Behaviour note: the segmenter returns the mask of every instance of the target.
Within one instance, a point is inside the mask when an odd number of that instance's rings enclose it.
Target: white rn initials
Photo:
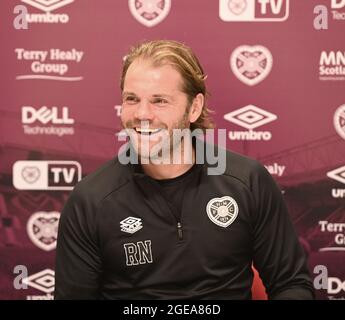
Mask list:
[[[152,257],[151,240],[145,240],[144,242],[140,241],[136,243],[128,243],[124,244],[124,248],[126,256],[126,265],[128,266],[132,266],[140,264],[152,263],[153,261]]]

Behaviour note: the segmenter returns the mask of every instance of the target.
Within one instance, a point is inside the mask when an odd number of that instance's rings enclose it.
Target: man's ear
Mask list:
[[[198,93],[193,100],[192,104],[189,111],[189,122],[192,123],[196,122],[197,120],[200,116],[202,112],[204,104],[205,99],[203,94],[202,93]]]

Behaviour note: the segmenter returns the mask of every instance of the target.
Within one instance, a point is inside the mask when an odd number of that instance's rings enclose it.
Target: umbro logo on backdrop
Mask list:
[[[57,9],[67,5],[75,1],[73,0],[22,0],[22,2],[30,5],[41,10],[46,12],[50,12]]]
[[[277,119],[276,115],[257,107],[253,105],[249,105],[224,115],[224,119],[247,129],[249,131],[229,131],[229,140],[262,140],[266,141],[271,139],[272,135],[270,131],[254,131],[254,129],[263,125],[271,122]]]

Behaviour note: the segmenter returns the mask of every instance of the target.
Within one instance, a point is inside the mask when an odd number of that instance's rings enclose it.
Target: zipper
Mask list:
[[[179,240],[182,240],[183,239],[183,235],[182,226],[180,222],[178,222],[177,225],[178,236]]]
[[[152,185],[155,187],[158,192],[157,193],[157,197],[159,194],[159,198],[161,199],[156,199],[159,201],[164,205],[175,219],[176,222],[177,220],[177,229],[178,239],[179,241],[183,240],[183,232],[182,225],[180,221],[178,221],[176,216],[173,212],[171,207],[168,205],[167,200],[159,186],[159,185],[156,181],[152,181],[151,184]]]

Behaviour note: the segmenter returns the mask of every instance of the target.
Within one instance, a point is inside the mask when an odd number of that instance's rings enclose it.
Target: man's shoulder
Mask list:
[[[248,156],[235,152],[231,150],[222,148],[224,152],[225,156],[225,164],[224,171],[223,175],[231,177],[236,179],[247,185],[249,188],[252,183],[253,179],[255,179],[263,175],[267,175],[268,173],[265,167],[257,160]],[[222,147],[218,147],[218,153],[221,148]]]
[[[111,193],[119,189],[126,184],[127,184],[130,179],[130,170],[127,165],[124,165],[119,162],[117,157],[108,161],[103,164],[94,171],[86,176],[80,181],[76,185],[73,191],[74,195],[85,198],[86,196],[90,200],[97,201],[101,200]]]
[[[227,164],[226,169],[226,174],[240,175],[242,174],[246,175],[255,172],[259,169],[262,168],[262,164],[257,160],[248,156],[229,150],[226,150],[226,160]]]

